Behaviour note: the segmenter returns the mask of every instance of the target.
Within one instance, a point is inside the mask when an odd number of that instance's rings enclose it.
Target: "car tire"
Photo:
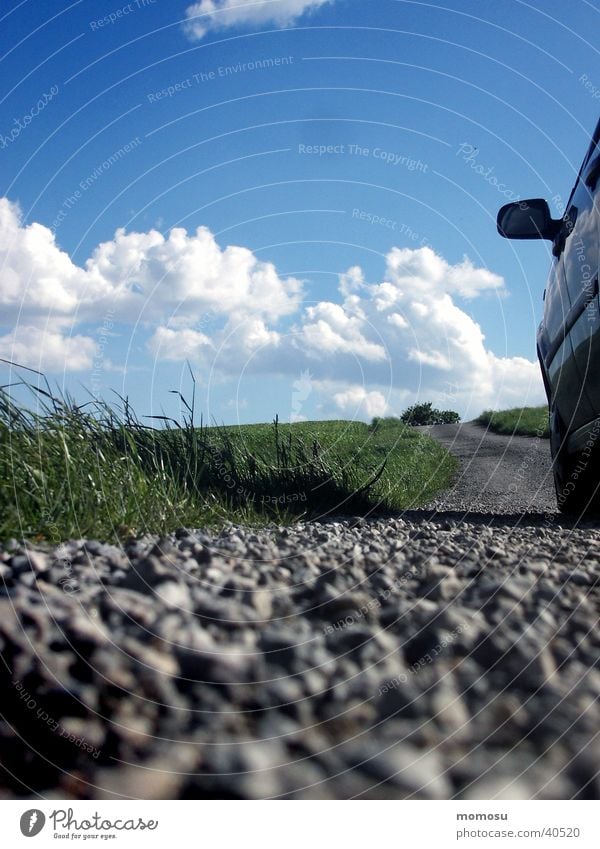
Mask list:
[[[567,430],[555,408],[550,414],[550,442],[554,482],[558,507],[563,514],[578,517],[599,513],[600,507],[597,490],[599,483],[597,454],[584,459],[581,454],[570,454],[566,452]]]

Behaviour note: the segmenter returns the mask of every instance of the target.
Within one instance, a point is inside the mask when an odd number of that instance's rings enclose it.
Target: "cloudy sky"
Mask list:
[[[599,52],[587,36],[599,26],[600,8],[586,0],[508,0],[488,5],[475,0],[264,0],[135,0],[118,2],[9,0],[0,20],[0,358],[41,371],[77,397],[127,395],[141,415],[177,411],[177,397],[168,390],[189,391],[188,362],[198,380],[199,404],[205,416],[224,422],[361,417],[399,413],[412,402],[428,400],[472,418],[484,408],[541,402],[544,395],[534,354],[549,256],[548,244],[507,242],[496,236],[495,215],[502,203],[522,197],[547,197],[557,215],[561,212],[600,110]],[[14,369],[4,365],[2,383],[15,378]]]

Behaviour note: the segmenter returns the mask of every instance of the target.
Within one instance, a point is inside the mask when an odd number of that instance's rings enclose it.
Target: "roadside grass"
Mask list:
[[[73,537],[94,537],[111,541],[145,533],[166,533],[181,527],[221,527],[228,521],[259,525],[335,515],[364,515],[375,512],[393,512],[426,503],[452,482],[457,461],[436,442],[397,422],[384,427],[349,421],[330,421],[283,424],[276,419],[272,424],[210,427],[195,424],[194,403],[180,396],[184,411],[181,422],[162,416],[158,427],[143,423],[122,398],[116,408],[95,400],[79,406],[69,397],[57,397],[48,390],[28,386],[36,401],[32,408],[16,402],[5,389],[0,389],[0,537],[56,542]]]
[[[517,408],[501,411],[485,411],[475,420],[480,424],[499,434],[512,435],[537,436],[541,438],[549,438],[548,407],[544,405],[539,407],[531,407]]]

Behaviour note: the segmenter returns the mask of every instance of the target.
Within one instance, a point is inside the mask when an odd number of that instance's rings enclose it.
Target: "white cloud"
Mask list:
[[[0,337],[0,357],[23,366],[45,372],[81,371],[91,368],[97,347],[94,340],[83,336],[67,336],[55,331],[31,326],[20,325],[10,333]]]
[[[264,321],[258,317],[244,322],[236,328],[234,334],[238,343],[238,347],[246,354],[250,354],[257,350],[265,348],[275,348],[279,345],[280,335],[275,331],[269,330]]]
[[[139,317],[146,321],[175,320],[177,324],[192,326],[207,313],[224,316],[241,315],[255,315],[271,321],[295,312],[300,301],[301,283],[293,278],[280,280],[273,265],[259,260],[245,247],[231,246],[221,249],[207,227],[199,227],[191,236],[182,228],[173,228],[166,238],[155,230],[144,233],[117,231],[113,240],[100,244],[86,264],[87,277],[99,297],[110,297],[122,314]]]
[[[428,247],[415,250],[393,248],[387,256],[385,276],[381,282],[367,283],[362,269],[354,267],[340,277],[340,303],[324,301],[305,309],[294,329],[294,334],[279,341],[277,357],[262,359],[265,370],[286,366],[292,359],[286,351],[295,352],[294,368],[308,361],[321,397],[332,400],[336,408],[361,417],[399,411],[415,400],[432,400],[437,407],[458,409],[463,415],[475,416],[485,407],[513,406],[518,403],[540,403],[545,399],[537,362],[518,357],[498,357],[487,347],[481,326],[456,301],[460,298],[473,299],[493,292],[500,310],[505,292],[503,279],[486,269],[476,267],[467,257],[453,266]]]
[[[156,230],[143,233],[118,230],[112,240],[101,243],[82,267],[76,265],[56,244],[54,236],[48,228],[36,223],[23,227],[19,208],[4,198],[0,200],[0,304],[3,314],[24,317],[47,316],[50,310],[55,321],[70,320],[76,313],[79,321],[96,320],[104,311],[114,310],[119,320],[150,322],[172,321],[179,326],[192,326],[208,313],[216,316],[251,315],[272,321],[296,311],[301,300],[301,282],[293,278],[280,279],[273,264],[258,260],[248,248],[232,246],[221,249],[210,231],[201,226],[191,235],[181,228],[173,228],[166,238]]]
[[[537,363],[520,357],[498,357],[486,347],[484,334],[479,324],[456,303],[455,296],[472,299],[489,292],[502,296],[505,292],[502,278],[485,269],[475,267],[468,258],[453,266],[428,247],[415,250],[393,248],[387,256],[385,279],[381,283],[367,284],[360,269],[354,268],[340,279],[340,293],[346,296],[341,308],[353,330],[345,350],[362,359],[365,376],[363,384],[370,389],[390,391],[391,402],[409,389],[413,399],[431,400],[439,406],[454,408],[467,415],[477,415],[484,406],[501,407],[518,403],[543,401],[544,395]],[[331,305],[319,305],[320,322],[326,324],[329,314],[335,319],[320,330],[326,343],[343,323],[336,312],[330,312]],[[384,354],[368,361],[372,346]],[[312,344],[318,349],[318,338],[312,338]]]
[[[336,405],[344,414],[349,415],[353,418],[371,418],[385,415],[388,410],[388,405],[385,396],[379,391],[368,391],[362,386],[354,386],[341,392],[335,393],[333,397]]]
[[[427,365],[441,370],[448,371],[453,367],[448,357],[439,351],[429,352],[411,347],[408,352],[408,359],[412,360],[423,365]]]
[[[204,0],[200,0],[186,8],[186,32],[191,39],[200,41],[209,31],[235,27],[247,27],[270,24],[282,27],[289,26],[305,14],[312,12],[335,0],[262,0]]]
[[[41,348],[45,348],[47,368],[60,371],[60,344],[64,351],[65,369],[85,370],[94,341],[79,336],[80,353],[69,337],[76,324],[97,323],[110,312],[116,324],[158,326],[153,343],[155,350],[161,349],[166,359],[176,359],[179,355],[192,356],[206,345],[206,339],[194,327],[208,315],[234,325],[243,321],[246,331],[238,341],[247,352],[261,345],[277,343],[277,334],[267,325],[297,311],[302,297],[302,285],[296,278],[280,278],[272,264],[257,259],[249,249],[237,246],[220,247],[208,229],[200,226],[192,235],[176,227],[165,237],[155,229],[145,233],[117,231],[113,239],[99,244],[83,267],[77,265],[59,248],[50,229],[38,223],[24,226],[18,206],[0,197],[0,325],[12,330],[20,326],[20,338],[4,337],[2,351],[13,350],[13,360],[23,363],[38,359]],[[21,341],[25,333],[34,347],[29,352]],[[176,339],[175,328],[182,335]]]
[[[72,263],[70,257],[56,246],[53,235],[49,229],[36,223],[23,228],[19,208],[4,198],[0,198],[0,313],[6,320],[17,316],[46,315],[50,309],[57,318],[70,316],[77,307],[77,290],[83,283],[84,273]]]
[[[387,258],[389,272],[398,279],[402,279],[404,286],[416,294],[423,293],[428,294],[435,290],[439,293],[455,294],[465,298],[474,298],[485,291],[503,291],[503,281],[501,277],[483,268],[476,268],[468,257],[464,257],[461,263],[451,265],[427,246],[419,249],[403,248],[392,248]]]
[[[158,327],[148,343],[148,348],[158,359],[168,361],[197,360],[205,348],[212,348],[211,339],[204,334],[188,328],[177,331],[167,327]]]
[[[537,362],[533,362],[521,357],[501,358],[489,353],[490,382],[488,393],[489,403],[482,406],[503,409],[532,404],[540,404],[545,403],[546,399],[539,367]]]
[[[159,361],[188,361],[220,381],[260,375],[266,380],[277,375],[296,376],[308,369],[315,388],[314,409],[322,402],[332,414],[341,409],[359,416],[379,415],[421,399],[474,416],[483,409],[544,400],[538,364],[521,357],[500,357],[487,347],[481,326],[460,306],[460,300],[505,293],[502,278],[466,259],[453,265],[430,249],[393,248],[386,257],[385,273],[378,282],[368,283],[363,270],[355,265],[340,277],[338,297],[302,308],[302,283],[293,277],[281,278],[273,264],[258,259],[249,249],[238,246],[220,247],[209,229],[200,226],[193,234],[177,227],[166,236],[153,229],[144,233],[118,230],[113,239],[99,244],[82,267],[59,248],[50,229],[40,224],[23,225],[18,207],[0,198],[0,335],[0,356],[47,372],[89,370],[97,349],[96,332],[109,311],[116,326],[142,327],[148,338],[148,350]],[[500,310],[503,298],[495,299]]]
[[[384,347],[376,342],[370,341],[365,334],[368,330],[362,314],[350,316],[349,303],[344,306],[328,302],[322,302],[315,306],[307,308],[304,322],[298,342],[307,353],[320,358],[326,355],[349,354],[354,357],[377,361],[385,361],[386,355]]]

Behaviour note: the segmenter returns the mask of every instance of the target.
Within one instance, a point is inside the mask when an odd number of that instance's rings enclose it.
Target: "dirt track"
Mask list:
[[[440,442],[460,460],[460,470],[456,481],[451,489],[444,493],[430,506],[440,510],[463,511],[471,513],[497,513],[504,514],[557,512],[552,476],[549,443],[548,439],[518,436],[508,437],[496,434],[473,422],[456,425],[441,425],[419,428]]]

